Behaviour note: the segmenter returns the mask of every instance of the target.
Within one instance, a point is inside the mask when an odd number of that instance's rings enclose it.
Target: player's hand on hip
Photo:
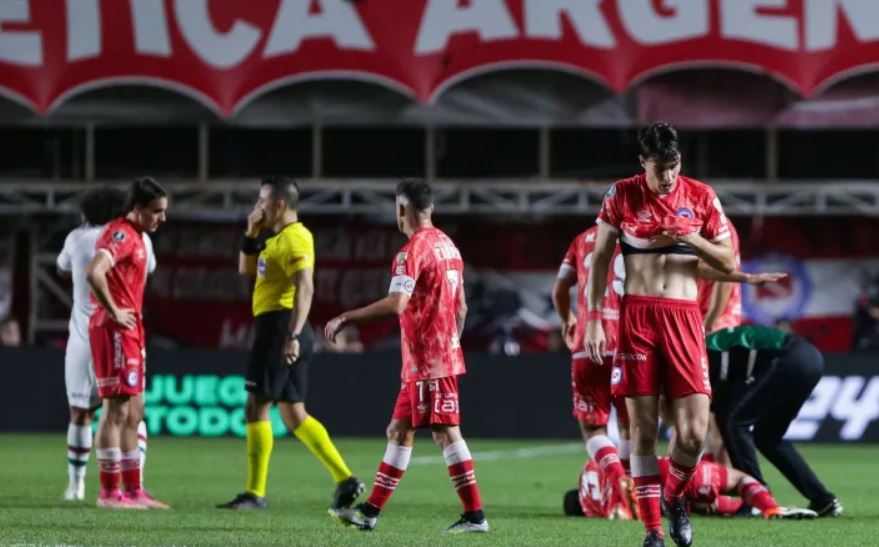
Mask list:
[[[577,325],[576,318],[571,318],[562,324],[562,335],[566,345],[571,351],[575,351],[575,343],[576,327]]]
[[[339,333],[344,328],[345,324],[345,318],[342,316],[337,316],[328,322],[325,328],[325,338],[332,343],[336,343],[336,338]]]
[[[113,321],[127,329],[133,329],[137,324],[136,312],[130,308],[122,308],[120,309],[116,309],[112,314]]]
[[[605,336],[600,319],[595,319],[587,322],[585,329],[584,343],[586,352],[589,358],[594,362],[599,365],[603,363],[603,355],[605,350],[606,342]]]
[[[282,350],[282,361],[289,366],[294,365],[299,360],[301,347],[298,339],[286,340]]]
[[[783,272],[765,272],[763,273],[747,274],[747,283],[756,286],[761,287],[767,283],[776,282],[789,276],[788,274]]]

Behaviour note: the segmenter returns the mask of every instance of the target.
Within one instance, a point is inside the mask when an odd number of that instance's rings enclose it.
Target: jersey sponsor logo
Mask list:
[[[126,382],[128,386],[133,387],[137,387],[139,379],[139,375],[138,371],[129,371],[126,376]]]
[[[785,438],[791,440],[836,440],[851,441],[868,440],[875,441],[877,429],[876,423],[879,418],[879,376],[851,375],[853,376],[824,376],[814,388],[810,397],[802,407],[785,434]]]
[[[771,272],[775,271],[788,272],[789,276],[784,279],[758,287],[742,285],[742,307],[747,318],[757,323],[766,325],[773,324],[779,319],[795,320],[803,315],[812,299],[813,285],[805,264],[800,260],[792,256],[780,254],[767,254],[745,262],[742,269],[749,273]]]
[[[681,207],[676,209],[675,214],[677,217],[688,218],[694,218],[694,213],[690,208],[686,207]]]
[[[636,216],[638,220],[643,222],[647,222],[651,220],[652,216],[650,212],[646,210],[641,210],[636,213]]]
[[[620,384],[623,378],[623,371],[621,367],[615,366],[612,368],[611,379],[611,384],[616,385]]]
[[[257,275],[260,277],[264,277],[266,272],[267,264],[266,259],[261,257],[258,259],[257,266]]]
[[[616,354],[616,358],[621,361],[647,361],[647,356],[643,353],[631,352],[629,353],[621,352]]]

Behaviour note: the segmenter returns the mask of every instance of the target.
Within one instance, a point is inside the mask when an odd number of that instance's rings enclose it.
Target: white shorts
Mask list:
[[[68,340],[65,356],[65,382],[69,406],[84,409],[94,409],[101,405],[101,400],[98,396],[96,376],[95,375],[89,341],[80,339],[76,335],[71,335]]]

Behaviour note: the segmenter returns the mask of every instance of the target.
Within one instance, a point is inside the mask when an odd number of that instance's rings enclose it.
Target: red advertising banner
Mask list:
[[[879,63],[879,2],[859,0],[265,0],[257,2],[215,0],[6,0],[0,3],[0,92],[40,113],[48,113],[69,98],[95,88],[134,83],[164,87],[192,97],[223,116],[230,116],[264,93],[295,82],[318,78],[361,79],[390,87],[423,102],[430,102],[451,85],[482,72],[521,67],[539,67],[575,73],[598,81],[619,92],[655,73],[690,67],[732,67],[769,75],[806,97],[847,76],[875,69]]]

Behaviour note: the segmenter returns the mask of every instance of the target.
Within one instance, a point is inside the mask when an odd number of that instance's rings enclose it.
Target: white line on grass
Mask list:
[[[539,446],[509,450],[501,450],[477,452],[472,453],[473,460],[477,462],[491,460],[527,459],[555,455],[585,452],[583,445],[579,443],[568,443],[564,444]],[[422,456],[411,458],[410,465],[428,465],[445,463],[443,456]]]

